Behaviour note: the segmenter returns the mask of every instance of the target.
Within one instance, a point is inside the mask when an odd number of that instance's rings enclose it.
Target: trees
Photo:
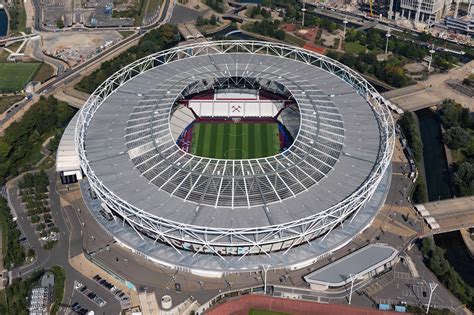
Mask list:
[[[224,1],[222,0],[205,0],[204,3],[213,9],[217,12],[219,13],[223,13],[224,11]]]
[[[469,145],[470,141],[470,134],[464,129],[460,127],[454,127],[450,128],[444,133],[443,138],[444,143],[451,149],[455,150],[463,148],[465,148]]]
[[[474,164],[470,162],[466,161],[466,162],[461,163],[457,169],[454,173],[453,177],[453,181],[458,194],[464,196],[474,195]]]
[[[65,26],[64,22],[60,17],[56,22],[56,26],[60,29],[64,28]]]
[[[421,243],[421,249],[425,263],[433,272],[440,281],[458,298],[471,310],[474,308],[474,289],[468,285],[452,267],[444,256],[444,251],[439,247],[429,238],[424,238]]]
[[[407,112],[401,118],[398,122],[402,131],[405,136],[410,147],[413,153],[415,159],[417,163],[421,162],[422,158],[423,151],[422,144],[420,136],[417,125],[415,121],[415,117],[413,113]]]
[[[20,244],[19,239],[21,233],[17,227],[16,223],[15,223],[8,207],[7,202],[3,197],[0,197],[0,223],[2,224],[2,228],[6,230],[6,249],[6,253],[4,255],[4,267],[9,268],[12,266],[21,266],[24,262],[25,258],[25,254],[23,248]]]
[[[282,41],[285,37],[285,33],[284,31],[279,29],[279,20],[275,20],[273,21],[269,19],[263,19],[261,22],[257,21],[249,25],[249,30],[256,33],[266,36],[268,36],[276,38]]]
[[[472,128],[474,124],[474,119],[471,118],[470,112],[469,108],[466,108],[452,100],[444,100],[441,108],[438,112],[441,118],[441,122],[446,129],[454,127],[459,126],[463,128]]]
[[[424,203],[428,201],[428,198],[426,186],[424,179],[420,176],[417,180],[414,189],[412,198],[414,203],[417,204]]]
[[[456,195],[461,196],[465,196],[474,195],[474,140],[471,134],[474,134],[474,120],[471,116],[470,110],[451,100],[444,100],[442,107],[438,112],[440,116],[442,125],[447,130],[443,136],[444,143],[452,150],[457,150],[457,159],[453,164],[453,171],[452,181],[455,187]]]
[[[11,175],[15,176],[18,172],[29,168],[32,160],[31,157],[35,151],[39,149],[46,136],[55,130],[64,127],[74,115],[75,111],[65,103],[58,100],[51,96],[47,98],[41,97],[24,115],[21,121],[12,123],[5,131],[4,135],[0,140],[0,144],[3,143],[3,150],[0,150],[3,154],[0,154],[0,185],[4,183],[7,177]]]
[[[55,282],[53,290],[53,299],[54,299],[52,308],[51,309],[51,314],[54,315],[58,313],[59,309],[60,306],[64,296],[64,291],[65,279],[66,277],[64,269],[60,266],[53,266],[51,269],[54,275]]]
[[[7,303],[2,310],[0,307],[0,314],[11,315],[17,315],[28,314],[28,294],[31,288],[38,283],[39,280],[44,273],[43,269],[32,272],[30,278],[25,279],[17,278],[12,281],[12,284],[7,287],[5,291]]]

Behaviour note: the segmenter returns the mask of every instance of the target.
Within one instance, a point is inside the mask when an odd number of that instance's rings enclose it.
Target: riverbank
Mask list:
[[[471,259],[474,259],[474,241],[471,237],[471,235],[469,231],[469,229],[461,229],[460,232],[464,242],[468,250],[469,256],[470,254]]]

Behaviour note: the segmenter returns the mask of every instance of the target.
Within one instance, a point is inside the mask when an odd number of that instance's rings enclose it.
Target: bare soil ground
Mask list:
[[[403,66],[403,68],[408,72],[414,74],[419,73],[425,70],[427,68],[421,63],[410,63]]]
[[[115,31],[99,31],[101,32],[73,33],[64,34],[52,33],[43,33],[43,47],[47,47],[45,51],[47,54],[59,57],[72,65],[79,63],[95,55],[102,46],[116,42],[122,38],[121,34]]]

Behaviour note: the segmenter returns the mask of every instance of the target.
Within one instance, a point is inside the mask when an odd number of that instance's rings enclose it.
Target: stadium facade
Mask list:
[[[103,226],[125,246],[163,264],[191,269],[234,270],[257,270],[261,265],[298,268],[315,261],[315,255],[321,256],[346,244],[371,223],[387,194],[391,173],[390,163],[394,142],[394,131],[392,118],[379,93],[357,73],[330,58],[288,45],[253,41],[216,41],[177,47],[138,60],[111,76],[93,93],[77,116],[74,140],[84,178],[81,184],[84,198]],[[238,152],[228,150],[216,158],[222,144],[205,142],[206,138],[221,130],[226,134],[242,122],[250,136],[242,140],[228,140],[242,143]],[[252,145],[254,125],[274,121],[279,127],[276,135],[281,142],[278,153],[268,156],[260,148],[268,139],[263,135]],[[220,127],[201,127],[218,122]],[[198,150],[204,142],[208,150]]]

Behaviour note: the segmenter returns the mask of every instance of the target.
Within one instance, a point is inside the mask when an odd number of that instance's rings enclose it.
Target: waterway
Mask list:
[[[449,175],[449,167],[446,158],[444,146],[442,142],[441,126],[437,116],[431,109],[424,109],[416,112],[419,121],[420,133],[423,144],[423,157],[426,176],[426,182],[429,201],[435,201],[454,197]],[[435,243],[446,251],[446,257],[452,266],[468,284],[474,287],[474,273],[472,272],[473,260],[470,256],[459,231],[434,235]]]
[[[8,18],[6,13],[5,10],[1,9],[0,10],[0,37],[7,35],[8,25]]]
[[[421,139],[423,144],[423,157],[425,168],[428,196],[429,201],[434,201],[451,198],[452,194],[448,164],[446,159],[444,146],[442,142],[442,137],[440,125],[436,115],[431,109],[427,108],[416,112],[419,122]]]
[[[474,261],[469,255],[468,250],[464,243],[462,237],[458,231],[441,234],[435,236],[435,243],[446,251],[445,255],[448,260],[450,264],[461,276],[464,281],[472,287],[474,287],[474,278],[473,267]]]

